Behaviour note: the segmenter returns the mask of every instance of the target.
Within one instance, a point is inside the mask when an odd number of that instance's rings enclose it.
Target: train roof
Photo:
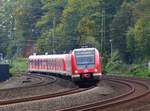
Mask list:
[[[29,59],[41,59],[54,58],[59,58],[57,59],[61,58],[65,58],[67,54],[58,54],[56,55],[33,55],[29,56]]]
[[[77,49],[72,50],[75,51],[79,51],[84,50],[82,51],[89,50],[95,50],[97,48],[79,48]]]

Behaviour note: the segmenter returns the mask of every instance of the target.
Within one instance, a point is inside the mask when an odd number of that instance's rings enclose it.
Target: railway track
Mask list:
[[[25,85],[19,86],[10,88],[6,88],[0,89],[0,93],[2,91],[17,90],[23,89],[26,88],[38,87],[44,85],[56,82],[56,78],[51,76],[39,74],[34,75],[36,74],[26,74],[23,76],[26,76],[26,80],[24,80],[23,79],[22,84],[27,84]]]
[[[44,94],[48,92],[48,89],[46,90],[45,91],[46,87],[50,87],[52,85],[56,82],[57,82],[57,79],[55,77],[46,75],[38,74],[34,75],[36,74],[27,74],[22,77],[26,79],[20,79],[19,82],[16,82],[20,85],[15,85],[14,83],[13,87],[10,88],[6,86],[6,88],[0,89],[0,101],[15,100],[13,99],[18,98],[29,97],[33,95],[37,95],[41,93],[45,93]],[[7,83],[6,85],[11,85],[11,82],[9,82],[9,84]],[[14,79],[13,81],[15,81]]]
[[[119,77],[107,76],[106,76],[102,78],[104,81],[116,84],[123,84],[120,86],[125,86],[126,88],[127,89],[123,92],[109,98],[102,99],[98,99],[97,97],[96,101],[92,102],[85,103],[81,105],[75,105],[69,106],[69,104],[67,108],[67,106],[62,106],[62,108],[53,108],[60,111],[97,111],[101,110],[100,111],[107,109],[124,104],[143,97],[149,93],[150,92],[150,88],[148,84],[146,84],[146,82],[140,80],[128,78]],[[69,90],[59,92],[55,93],[47,94],[25,97],[17,98],[6,100],[0,100],[0,107],[12,105],[17,105],[17,103],[22,103],[26,102],[27,103],[26,105],[31,102],[32,104],[32,101],[40,100],[44,102],[44,101],[48,99],[51,100],[51,98],[58,97],[58,98],[63,96],[63,98],[64,98],[69,95],[70,96],[73,94],[77,95],[79,94],[80,96],[80,92],[86,93],[86,89],[87,90],[91,89],[96,87],[94,86],[87,88],[80,88],[76,87]],[[52,109],[48,109],[46,110],[50,110]],[[67,98],[66,100],[68,100]],[[41,110],[40,108],[39,110]]]
[[[131,102],[129,101],[135,100],[139,98],[143,97],[149,93],[150,93],[150,89],[149,85],[143,82],[136,80],[132,80],[127,78],[113,77],[104,77],[105,80],[113,81],[116,82],[128,85],[128,87],[131,89],[127,92],[126,92],[123,94],[107,99],[103,100],[99,100],[93,103],[91,103],[87,104],[74,107],[66,108],[59,111],[78,111],[76,110],[81,111],[99,111],[99,110],[111,107],[111,108],[116,105],[118,105],[124,103]]]
[[[39,100],[50,98],[61,96],[72,94],[77,93],[88,90],[94,87],[89,87],[91,88],[74,88],[69,90],[56,93],[50,94],[40,95],[32,96],[28,97],[18,98],[7,100],[0,100],[0,106],[5,105],[12,104],[16,104],[17,103],[30,101]]]

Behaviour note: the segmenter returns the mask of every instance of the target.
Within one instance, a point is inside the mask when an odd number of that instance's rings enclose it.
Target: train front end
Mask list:
[[[82,48],[78,49],[75,49],[72,53],[72,78],[74,81],[89,80],[99,80],[102,74],[101,67],[101,60],[98,50],[95,48]]]

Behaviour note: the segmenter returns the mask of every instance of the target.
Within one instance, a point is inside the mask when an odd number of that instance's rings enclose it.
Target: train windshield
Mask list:
[[[87,68],[94,67],[95,61],[95,50],[94,49],[92,50],[88,50],[82,51],[84,50],[80,51],[75,51],[76,61],[78,68]]]

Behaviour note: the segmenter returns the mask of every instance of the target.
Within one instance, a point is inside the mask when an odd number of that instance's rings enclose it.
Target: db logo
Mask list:
[[[89,71],[86,69],[83,71],[86,73]]]

